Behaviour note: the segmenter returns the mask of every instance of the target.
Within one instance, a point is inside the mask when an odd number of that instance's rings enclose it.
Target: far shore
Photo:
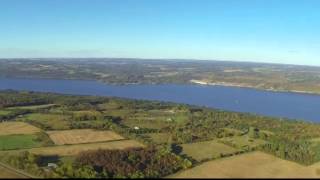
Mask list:
[[[170,84],[181,84],[179,85],[187,84],[192,84],[208,86],[220,86],[229,87],[248,88],[252,89],[261,90],[275,92],[281,92],[294,93],[312,95],[320,95],[320,92],[305,91],[293,90],[285,90],[270,88],[266,88],[253,86],[246,84],[235,83],[221,82],[216,82],[212,83],[200,80],[197,80],[193,79],[188,82],[184,82],[172,83]],[[68,80],[89,81],[94,81],[110,85],[145,85],[150,84],[154,85],[161,84],[166,84],[164,83],[160,83],[144,82],[124,83],[126,82],[121,83],[117,83],[117,82],[112,83],[105,81],[101,79],[87,79],[69,78],[55,79],[57,78],[43,77],[40,78],[36,77],[5,77],[7,79],[42,79],[47,80],[45,79],[54,80]],[[3,78],[3,77],[0,77],[0,79]]]
[[[249,88],[253,89],[269,91],[275,92],[279,92],[296,93],[301,94],[316,95],[320,95],[320,92],[303,91],[295,90],[283,90],[271,88],[262,88],[249,85],[235,83],[221,82],[210,83],[208,82],[197,80],[190,80],[191,83],[200,85],[215,86],[235,87],[244,88]]]

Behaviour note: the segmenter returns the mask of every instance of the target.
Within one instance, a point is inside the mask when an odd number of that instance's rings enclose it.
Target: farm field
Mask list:
[[[222,155],[232,154],[238,152],[240,151],[234,148],[218,142],[214,140],[211,141],[207,141],[195,143],[187,144],[182,144],[182,154],[185,154],[192,157],[194,159],[198,161],[202,161],[207,159],[218,158]]]
[[[29,178],[21,174],[19,174],[15,172],[1,166],[0,167],[0,179],[7,179],[7,178],[12,179],[16,179],[16,178],[20,179],[24,178],[23,179]]]
[[[236,136],[223,138],[220,140],[218,141],[229,145],[230,145],[237,148],[243,149],[254,148],[258,146],[262,145],[266,143],[267,142],[261,139],[257,139],[249,138],[248,135],[244,135],[242,136]]]
[[[116,133],[111,131],[101,131],[90,129],[76,129],[78,130],[74,130],[54,131],[48,131],[47,133],[56,145],[75,144],[98,142],[109,141],[125,139],[123,137]]]
[[[140,128],[159,129],[164,128],[170,125],[169,124],[169,123],[165,121],[161,120],[155,120],[152,118],[151,118],[143,117],[145,118],[135,119],[124,120],[123,123],[125,125],[132,128],[136,126],[138,126]],[[152,123],[149,122],[152,121]]]
[[[0,123],[0,136],[6,135],[23,134],[32,134],[42,131],[38,128],[23,122],[2,122],[4,123]]]
[[[165,110],[150,110],[148,111],[142,111],[136,112],[132,115],[126,118],[122,121],[123,124],[130,127],[133,127],[137,126],[142,128],[159,129],[165,128],[169,126],[173,123],[185,122],[188,117],[184,114],[184,115],[180,113],[172,113],[171,111]]]
[[[0,115],[8,115],[10,112],[11,111],[1,110],[0,111]]]
[[[97,111],[81,110],[83,111],[69,111],[75,115],[86,115],[97,116],[101,115],[101,113]]]
[[[132,115],[133,111],[132,110],[124,109],[115,109],[109,110],[109,109],[105,111],[102,112],[111,116],[120,117],[124,117]]]
[[[41,143],[36,141],[36,136],[34,135],[6,135],[4,136],[0,136],[0,150],[8,150],[21,149],[25,149],[30,148],[37,147],[41,146]]]
[[[319,143],[320,142],[320,138],[313,138],[315,139],[310,139],[310,142],[315,143]]]
[[[144,145],[134,140],[121,140],[119,141],[115,141],[99,143],[80,144],[74,145],[63,145],[59,146],[47,147],[33,148],[29,150],[32,153],[42,155],[51,155],[68,156],[72,156],[76,155],[80,152],[83,151],[101,149],[122,149],[138,147],[144,147]]]
[[[57,130],[61,130],[68,129],[70,124],[69,123],[67,120],[68,120],[69,116],[60,114],[50,114],[36,113],[32,113],[34,114],[29,114],[25,116],[20,120],[23,120],[32,123],[38,124],[42,126],[44,129]]]
[[[160,144],[167,143],[170,137],[170,134],[166,133],[148,133],[150,134],[145,134],[152,139],[152,141],[156,143],[156,144]]]
[[[19,109],[32,110],[41,109],[51,107],[56,105],[54,104],[46,104],[42,105],[38,105],[24,106],[18,106],[7,108],[8,109]]]
[[[298,164],[294,162],[283,160],[271,155],[265,153],[259,152],[254,152],[240,155],[207,162],[193,168],[180,172],[168,177],[171,178],[233,178],[320,178],[320,164],[315,164],[311,166],[305,166]]]
[[[263,178],[292,177],[320,177],[319,149],[320,125],[248,114],[230,112],[202,107],[151,101],[143,101],[105,97],[33,93],[4,91],[0,95],[0,102],[3,98],[1,111],[11,111],[8,116],[1,116],[0,131],[0,165],[10,170],[20,170],[30,177],[105,178],[124,177],[128,178],[147,177],[181,177],[192,178],[208,177],[242,178],[259,177]],[[45,109],[21,110],[16,109],[10,110],[6,108],[22,105],[47,104],[51,103],[56,105]]]

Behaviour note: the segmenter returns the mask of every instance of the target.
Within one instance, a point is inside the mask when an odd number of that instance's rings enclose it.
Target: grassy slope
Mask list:
[[[232,178],[316,178],[320,177],[319,169],[320,171],[320,165],[304,166],[293,162],[280,159],[271,155],[266,154],[261,152],[254,152],[245,154],[217,160],[207,162],[195,167],[178,173],[170,176],[170,178]]]
[[[229,154],[237,152],[238,150],[232,147],[219,143],[215,141],[205,141],[203,142],[194,143],[188,144],[183,144],[182,146],[183,150],[182,153],[187,155],[190,156],[198,161],[203,161],[201,160],[216,158],[220,157],[220,154]]]

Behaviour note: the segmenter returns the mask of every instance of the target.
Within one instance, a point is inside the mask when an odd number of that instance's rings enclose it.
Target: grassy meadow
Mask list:
[[[23,134],[33,134],[41,131],[42,130],[38,128],[26,123],[22,122],[2,122],[4,123],[0,123],[0,136],[5,135]]]
[[[82,129],[76,130],[53,131],[47,131],[47,133],[56,145],[78,144],[97,142],[111,141],[118,140],[123,140],[124,138],[118,134],[114,132],[110,131],[101,131],[89,129]]]
[[[34,135],[3,135],[5,136],[0,136],[0,150],[10,150],[23,149],[27,149],[41,146],[41,143],[37,141],[36,140],[37,137]]]
[[[249,153],[225,158],[222,159],[209,161],[202,164],[193,168],[180,172],[168,177],[173,178],[319,178],[320,174],[320,165],[316,164],[311,166],[304,166],[293,162],[280,159],[271,155],[260,152],[253,152]]]
[[[185,154],[200,162],[201,161],[205,160],[214,159],[233,154],[237,152],[239,152],[239,150],[234,148],[218,142],[214,140],[210,141],[208,141],[200,142],[196,143],[184,144],[181,145],[182,149],[182,154]]]

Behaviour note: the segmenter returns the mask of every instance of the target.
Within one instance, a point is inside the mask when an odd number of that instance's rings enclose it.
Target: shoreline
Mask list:
[[[101,79],[87,79],[69,78],[65,78],[59,79],[47,77],[43,78],[35,77],[0,77],[0,78],[7,79],[32,79],[53,80],[67,80],[88,81],[93,81],[109,85],[117,85],[121,86],[130,85],[161,85],[166,84],[185,85],[192,84],[196,85],[205,86],[217,86],[228,87],[245,88],[258,90],[271,92],[288,93],[304,94],[309,95],[313,95],[320,96],[320,92],[303,91],[295,90],[284,90],[269,88],[262,88],[254,86],[235,83],[219,82],[211,83],[203,81],[192,79],[188,81],[190,82],[185,82],[165,83],[151,83],[147,82],[127,83],[112,83],[105,81]]]
[[[205,86],[215,86],[232,87],[245,88],[259,90],[272,92],[289,93],[303,94],[310,95],[315,95],[320,96],[320,92],[303,91],[295,90],[282,90],[270,88],[261,88],[249,85],[244,85],[231,83],[221,82],[212,83],[196,80],[190,80],[190,83]]]

